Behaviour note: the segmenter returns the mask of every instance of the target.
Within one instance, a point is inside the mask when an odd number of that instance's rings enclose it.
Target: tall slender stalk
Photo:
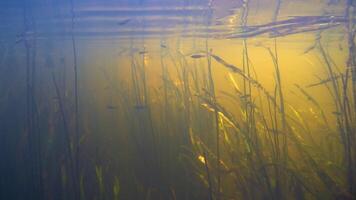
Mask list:
[[[353,20],[355,16],[356,8],[355,2],[351,0],[347,0],[347,7],[348,11],[346,13],[348,16],[348,35],[349,55],[348,66],[349,66],[352,73],[352,82],[353,96],[354,110],[356,110],[356,47],[355,43],[356,29],[355,24]],[[349,183],[349,190],[353,196],[356,196],[356,174],[355,170],[356,166],[356,158],[355,160],[356,152],[356,128],[354,127],[353,126],[351,140],[353,159],[348,172],[350,177],[348,181]],[[356,114],[354,113],[353,119],[356,121]]]
[[[30,165],[32,176],[31,180],[33,183],[32,185],[33,189],[31,194],[35,198],[42,199],[43,191],[42,163],[41,140],[41,136],[40,132],[39,123],[38,112],[35,99],[36,91],[36,32],[35,21],[33,15],[32,16],[33,9],[30,5],[30,2],[25,0],[24,3],[23,13],[24,31],[22,37],[26,51],[26,118],[26,126],[28,137],[28,141],[29,155],[31,158]]]
[[[214,120],[216,139],[216,160],[217,177],[216,200],[220,200],[221,184],[221,177],[220,170],[221,172],[220,155],[220,136],[219,117],[218,110],[214,108]],[[212,73],[211,54],[212,53],[209,47],[208,39],[208,35],[207,34],[205,41],[205,49],[207,62],[208,76],[209,95],[210,97],[212,102],[216,103],[215,87]],[[207,17],[207,27],[209,26],[212,20],[212,8],[210,4],[209,7]]]
[[[210,170],[208,164],[208,160],[205,150],[203,154],[204,159],[204,163],[205,169],[207,175],[208,185],[208,194],[209,200],[213,200],[212,184],[211,179]]]
[[[77,50],[74,31],[75,25],[75,23],[74,0],[70,0],[71,25],[71,37],[73,54],[74,76],[74,99],[75,103],[74,107],[75,129],[74,135],[75,139],[75,169],[74,167],[75,173],[75,197],[76,199],[80,199],[80,187],[79,183],[80,165],[80,143],[79,122],[79,104],[78,83],[78,73],[77,54]]]
[[[345,8],[345,19],[347,19],[347,23],[345,23],[347,34],[348,53],[347,68],[351,71],[351,75],[353,103],[353,110],[356,111],[356,47],[355,43],[356,29],[354,22],[354,20],[356,9],[355,1],[351,0],[347,0]],[[355,160],[356,152],[356,127],[348,126],[348,140],[348,144],[347,151],[348,149],[347,162],[348,160],[347,167],[347,175],[348,189],[349,193],[356,197],[356,166],[356,158]],[[355,112],[350,113],[350,119],[356,121],[356,116]],[[349,121],[346,117],[345,122]],[[347,80],[347,73],[346,75],[346,82]],[[347,109],[344,110],[347,111]]]
[[[221,177],[220,173],[221,169],[220,162],[220,134],[219,121],[219,117],[218,110],[214,108],[215,133],[216,131],[216,151],[217,161],[216,165],[217,171],[217,179],[216,200],[219,200],[220,198],[221,186]],[[207,56],[206,54],[208,66],[209,86],[210,87],[209,89],[210,97],[212,98],[211,101],[215,103],[216,102],[215,87],[212,73],[211,60],[211,54],[208,52],[210,52],[208,48],[208,39],[206,39],[206,48]]]
[[[273,52],[272,50],[268,48],[269,53],[273,61],[273,62],[275,69],[276,80],[275,97],[276,97],[278,93],[279,101],[279,108],[281,116],[281,120],[282,128],[281,130],[283,134],[282,141],[282,162],[282,167],[287,167],[288,163],[288,130],[286,118],[284,98],[282,87],[282,83],[279,64],[278,57],[277,44],[277,40],[275,37],[274,42],[274,48]],[[277,178],[277,199],[283,198],[283,194],[285,196],[287,191],[282,191],[282,188],[286,190],[288,189],[287,182],[287,177],[284,173],[281,177],[279,174],[282,171],[278,170]],[[278,134],[275,139],[278,144],[277,148],[280,148],[279,143]],[[275,112],[275,121],[277,125],[277,112]],[[279,184],[284,184],[282,185],[278,185]],[[280,178],[282,180],[278,180]]]
[[[69,170],[71,174],[72,178],[71,177],[74,193],[74,199],[77,200],[78,197],[76,191],[77,193],[77,185],[75,166],[73,150],[71,146],[71,140],[70,133],[64,106],[61,94],[60,95],[60,90],[56,80],[55,73],[52,71],[51,73],[52,79],[55,89],[56,95],[58,99],[60,114],[62,119],[64,131],[64,135],[66,143],[66,156],[69,160]]]

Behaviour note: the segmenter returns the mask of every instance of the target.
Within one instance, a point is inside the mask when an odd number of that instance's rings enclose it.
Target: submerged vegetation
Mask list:
[[[237,10],[235,30],[222,33],[212,31],[205,34],[187,34],[149,38],[144,36],[120,39],[113,51],[110,47],[101,48],[95,40],[91,46],[75,34],[77,19],[74,1],[70,0],[70,39],[60,44],[41,35],[29,0],[23,6],[23,33],[16,36],[13,43],[4,41],[0,50],[0,199],[95,199],[99,200],[110,199],[180,200],[197,199],[221,200],[234,199],[356,199],[356,73],[355,20],[356,4],[354,0],[330,1],[324,6],[337,4],[337,9],[342,8],[342,14],[328,11],[319,16],[295,16],[279,19],[284,0],[275,0],[271,22],[255,25],[248,24],[254,2],[250,0],[241,1]],[[313,78],[293,77],[286,69],[299,59],[305,59],[311,55],[315,56],[311,66],[318,66],[317,74]],[[284,58],[290,37],[298,43],[301,38],[293,38],[299,34],[310,39],[302,49],[297,49],[299,56]],[[208,3],[206,29],[219,22],[212,20],[212,5]],[[135,19],[124,19],[115,23],[121,27],[134,23]],[[294,75],[313,74],[312,69]],[[108,61],[106,55],[114,55]],[[114,38],[109,40],[116,45]],[[222,47],[218,44],[231,45]]]

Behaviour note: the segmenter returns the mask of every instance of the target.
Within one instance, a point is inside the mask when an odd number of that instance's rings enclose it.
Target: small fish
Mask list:
[[[329,0],[327,4],[330,5],[336,5],[340,3],[340,0]]]
[[[196,59],[200,58],[205,57],[205,55],[199,54],[194,54],[189,57]]]
[[[125,25],[131,21],[131,19],[126,19],[124,20],[123,20],[117,23],[117,24],[121,26],[124,25]]]
[[[147,106],[143,105],[137,105],[133,107],[137,110],[143,110],[147,108]]]
[[[340,116],[342,113],[340,112],[332,112],[332,114]]]
[[[257,106],[252,102],[248,101],[247,103],[246,101],[246,105],[251,107],[252,108],[256,108]]]
[[[141,55],[149,53],[148,52],[144,50],[142,51],[137,52]]]
[[[127,49],[123,49],[119,51],[118,54],[120,56],[125,54],[123,53],[125,53],[129,50]]]
[[[343,51],[343,48],[342,44],[339,43],[339,50],[342,51]]]
[[[216,21],[215,24],[216,26],[220,25],[224,25],[224,22],[220,21]]]
[[[118,107],[111,105],[109,105],[108,104],[107,109],[112,110],[118,109],[116,108]]]
[[[20,37],[16,38],[15,44],[16,43],[17,44],[23,41],[24,41],[23,37]]]
[[[30,38],[34,38],[35,36],[35,32],[33,31],[24,31],[26,32],[17,35],[16,38],[17,36],[15,43],[17,44],[21,42],[30,40]]]
[[[242,99],[251,97],[251,95],[247,94],[248,95],[243,95],[239,97],[242,98]]]
[[[164,44],[159,45],[163,48],[167,48],[168,47]]]

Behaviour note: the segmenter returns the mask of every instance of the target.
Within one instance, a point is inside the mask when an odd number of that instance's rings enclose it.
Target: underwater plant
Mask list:
[[[274,200],[291,199],[356,199],[356,74],[355,19],[356,5],[354,0],[334,1],[301,1],[283,0],[269,1],[257,0],[215,1],[195,0],[177,1],[161,0],[77,1],[71,0],[66,2],[27,0],[23,1],[1,2],[0,48],[0,199],[97,200],[119,199],[174,200],[207,199],[211,200],[270,199]]]

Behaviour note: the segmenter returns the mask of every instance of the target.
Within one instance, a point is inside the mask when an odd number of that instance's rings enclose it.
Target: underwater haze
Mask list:
[[[356,198],[356,0],[64,0],[0,0],[0,200],[280,200],[351,200]]]

